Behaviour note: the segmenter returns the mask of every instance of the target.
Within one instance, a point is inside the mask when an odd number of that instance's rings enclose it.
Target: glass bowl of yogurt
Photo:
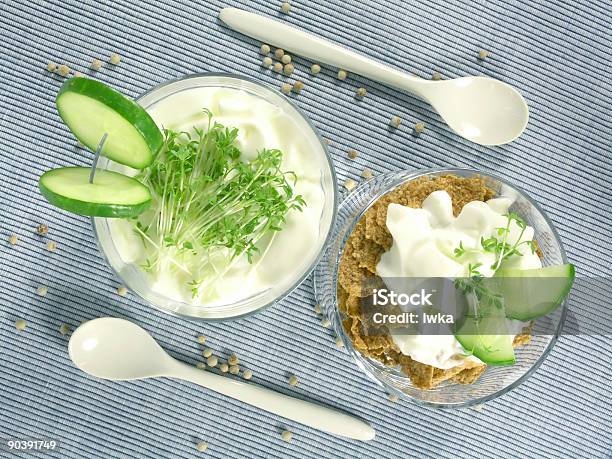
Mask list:
[[[332,237],[315,272],[315,288],[318,301],[347,350],[362,370],[388,392],[424,405],[436,407],[465,407],[489,401],[518,386],[536,370],[554,346],[565,320],[567,296],[555,310],[544,318],[533,321],[508,320],[508,338],[514,349],[514,363],[510,365],[486,365],[476,357],[466,352],[454,334],[398,334],[392,326],[378,337],[375,325],[368,334],[363,332],[370,319],[364,311],[368,306],[363,301],[351,300],[362,296],[358,290],[364,285],[389,289],[397,279],[438,279],[465,276],[472,270],[479,270],[479,276],[494,276],[495,255],[484,250],[474,254],[472,248],[485,242],[507,224],[517,244],[517,256],[507,258],[510,269],[533,269],[567,264],[566,256],[558,235],[551,222],[536,202],[523,191],[496,175],[468,169],[433,169],[418,171],[402,171],[383,174],[365,182],[352,192],[338,208],[338,219]],[[358,284],[355,273],[360,273],[370,281]],[[506,215],[516,215],[523,231]],[[386,225],[387,231],[380,232],[379,224]]]
[[[153,273],[144,269],[148,254],[145,243],[135,230],[135,220],[93,218],[93,224],[98,244],[108,263],[128,288],[156,308],[181,317],[214,321],[240,317],[251,314],[277,302],[291,292],[310,274],[330,236],[337,212],[337,186],[332,162],[325,143],[307,117],[285,96],[263,84],[242,76],[206,73],[192,75],[163,83],[137,98],[137,102],[149,113],[160,129],[193,132],[194,128],[206,130],[207,116],[212,115],[213,121],[239,130],[235,142],[243,159],[254,159],[261,149],[276,149],[282,152],[281,170],[290,172],[294,195],[300,195],[305,203],[301,210],[289,210],[280,230],[262,238],[252,259],[241,255],[224,265],[224,252],[215,253],[211,269],[216,269],[214,281],[203,294],[194,294],[187,271],[190,267],[175,269],[171,266],[158,269]],[[98,166],[134,176],[138,172],[101,157]]]

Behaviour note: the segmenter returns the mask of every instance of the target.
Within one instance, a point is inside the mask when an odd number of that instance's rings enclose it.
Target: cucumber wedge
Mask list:
[[[503,297],[506,317],[522,321],[528,321],[548,314],[557,308],[562,303],[569,293],[575,277],[575,267],[571,264],[566,264],[526,270],[512,269],[503,269],[497,272],[494,277],[486,280],[492,290],[498,293]]]
[[[44,173],[39,180],[39,187],[41,192],[49,202],[55,206],[73,213],[80,215],[115,218],[125,218],[139,215],[151,205],[151,195],[148,188],[135,179],[113,171],[97,170],[93,183],[89,183],[90,168],[81,167],[66,167],[50,170]]]
[[[513,335],[510,335],[507,328],[507,320],[503,317],[495,316],[480,318],[466,317],[455,334],[455,337],[466,351],[471,353],[485,363],[499,366],[515,364],[515,357],[513,347]]]
[[[163,135],[149,114],[137,103],[127,98],[117,91],[97,81],[86,78],[75,77],[67,80],[61,88],[56,98],[56,104],[60,117],[80,142],[94,152],[104,133],[109,133],[101,154],[119,163],[138,169],[144,168],[150,164],[162,145]]]

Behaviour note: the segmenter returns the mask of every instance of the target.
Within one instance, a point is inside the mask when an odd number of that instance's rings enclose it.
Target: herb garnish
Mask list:
[[[454,257],[459,258],[471,252],[486,252],[495,254],[495,260],[490,268],[494,272],[498,270],[502,262],[513,256],[523,256],[518,247],[524,244],[529,245],[534,254],[536,249],[535,242],[531,240],[521,241],[523,235],[527,227],[526,222],[517,214],[513,212],[506,213],[507,221],[504,227],[496,228],[497,237],[493,236],[487,238],[481,237],[479,249],[466,249],[461,241],[453,251]],[[483,281],[484,277],[479,270],[483,263],[468,263],[468,278],[458,278],[454,280],[454,286],[476,300],[472,302],[473,310],[473,318],[477,320],[476,324],[478,328],[478,319],[495,315],[503,308],[503,296],[492,291]],[[510,227],[513,220],[521,230],[519,236],[513,244],[507,243],[510,232]]]
[[[204,110],[208,120],[207,130],[194,128],[193,133],[165,130],[163,147],[153,163],[139,178],[152,192],[156,212],[150,219],[139,217],[134,228],[144,241],[156,249],[142,267],[148,271],[158,271],[168,266],[168,262],[192,278],[188,283],[195,298],[204,282],[221,276],[230,269],[233,261],[244,254],[252,264],[254,255],[259,251],[257,244],[264,236],[281,230],[287,214],[292,209],[301,210],[305,203],[301,196],[294,194],[292,186],[297,179],[294,173],[281,171],[282,151],[275,149],[261,149],[254,160],[244,162],[240,157],[241,153],[236,144],[238,130],[213,122],[212,112]],[[221,272],[218,267],[220,258],[225,264]]]
[[[496,254],[495,262],[489,267],[494,271],[498,270],[502,262],[515,255],[522,256],[522,254],[518,249],[521,245],[525,244],[530,246],[532,253],[535,253],[536,247],[534,240],[521,241],[523,235],[527,227],[527,225],[523,218],[514,212],[510,212],[504,215],[507,217],[507,222],[505,227],[496,228],[498,237],[492,236],[488,238],[481,237],[480,245],[482,249],[465,249],[461,240],[459,246],[454,249],[453,253],[456,258],[462,257],[469,252],[475,252],[482,251]],[[510,245],[508,239],[510,232],[510,226],[512,221],[516,222],[521,231],[514,244]],[[469,264],[469,278],[475,275],[480,276],[479,272],[471,270],[473,265]],[[482,265],[478,263],[473,269],[477,268]]]

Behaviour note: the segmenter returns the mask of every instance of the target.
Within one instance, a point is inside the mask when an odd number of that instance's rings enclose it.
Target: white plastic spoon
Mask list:
[[[422,79],[399,71],[311,34],[266,17],[234,8],[221,9],[220,17],[230,28],[261,41],[295,53],[319,63],[326,63],[412,93],[430,103],[450,127],[461,136],[481,145],[500,145],[510,142],[518,137],[526,127],[529,116],[527,104],[519,92],[509,85],[489,77],[464,77],[455,79],[434,81]]]
[[[376,433],[367,423],[353,416],[338,410],[278,393],[268,389],[202,370],[178,361],[168,355],[146,331],[134,323],[119,318],[99,318],[85,323],[74,331],[69,342],[69,356],[76,366],[87,373],[100,378],[114,380],[131,380],[158,377],[170,377],[189,381],[270,412],[326,432],[359,440],[372,440]]]

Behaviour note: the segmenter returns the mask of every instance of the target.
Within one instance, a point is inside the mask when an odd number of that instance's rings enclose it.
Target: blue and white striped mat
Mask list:
[[[85,74],[92,59],[118,52],[123,58],[119,66],[106,65],[95,76],[134,97],[164,80],[195,72],[220,71],[241,73],[279,88],[281,77],[260,68],[259,44],[226,29],[216,17],[223,6],[237,6],[276,17],[427,79],[436,70],[445,78],[481,74],[498,78],[518,88],[530,103],[531,119],[527,132],[516,142],[496,149],[476,146],[453,135],[425,103],[353,74],[343,83],[334,78],[336,69],[325,67],[316,79],[308,74],[309,62],[296,57],[296,74],[307,86],[294,100],[312,119],[331,146],[340,181],[358,177],[365,166],[377,173],[398,169],[443,166],[466,166],[498,172],[525,189],[541,203],[559,230],[570,258],[582,276],[610,276],[612,151],[610,64],[612,23],[610,6],[603,1],[507,1],[412,0],[408,1],[294,0],[290,15],[280,15],[280,0],[173,0],[153,1],[1,0],[0,5],[0,273],[0,438],[58,438],[61,450],[48,456],[62,458],[417,458],[430,457],[603,458],[612,456],[610,337],[564,336],[541,368],[521,387],[481,408],[450,411],[431,410],[407,402],[393,403],[361,372],[314,315],[312,281],[308,280],[283,302],[253,317],[223,324],[200,324],[177,319],[152,310],[132,295],[117,296],[118,281],[99,255],[88,220],[51,208],[37,192],[37,178],[46,168],[90,163],[91,157],[80,152],[55,111],[53,100],[63,79],[44,70],[48,62],[64,63]],[[291,444],[281,441],[280,431],[286,426],[282,419],[186,383],[169,380],[116,383],[95,380],[72,367],[67,354],[67,338],[58,332],[62,322],[74,326],[98,316],[122,316],[143,325],[174,356],[194,364],[200,359],[195,336],[204,333],[210,346],[223,355],[235,351],[254,373],[254,381],[283,392],[300,394],[351,411],[372,422],[378,437],[370,443],[348,441],[291,423],[286,425],[294,434]],[[589,304],[573,304],[575,315],[596,315]],[[390,132],[387,121],[395,114],[403,119],[400,130]],[[426,123],[426,133],[415,138],[411,128],[417,120]],[[50,225],[46,240],[32,233],[38,223]],[[353,92],[361,85],[369,90],[366,99],[356,103]],[[287,373],[300,376],[296,389],[287,388]],[[199,439],[210,445],[203,455],[194,449]],[[14,321],[26,318],[27,330],[18,333]],[[45,240],[57,241],[56,253],[45,251]],[[49,286],[45,298],[35,294],[39,285]],[[6,241],[13,232],[20,237],[16,247]],[[345,157],[350,148],[360,153],[355,161]],[[483,62],[477,58],[480,49],[491,52]]]

